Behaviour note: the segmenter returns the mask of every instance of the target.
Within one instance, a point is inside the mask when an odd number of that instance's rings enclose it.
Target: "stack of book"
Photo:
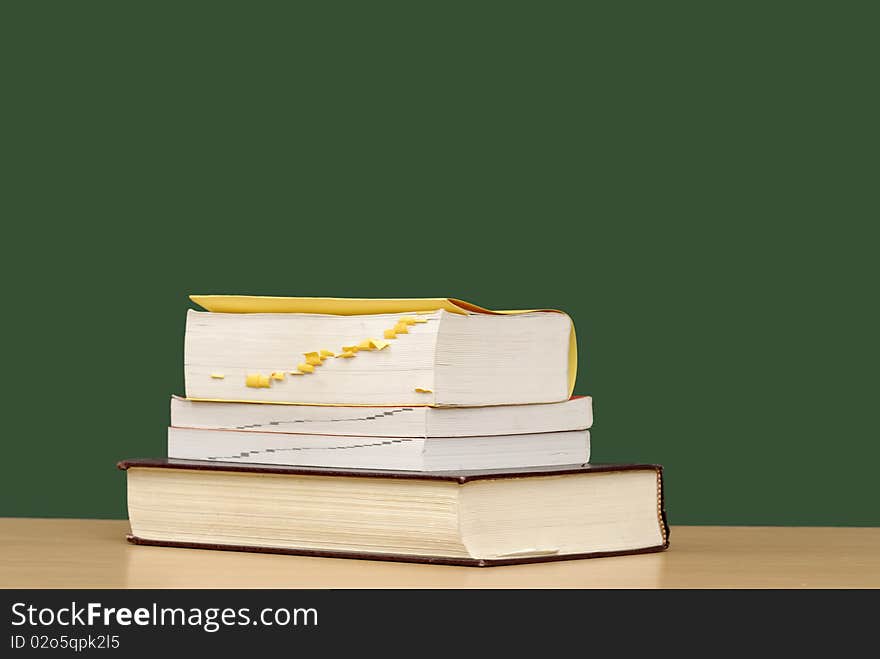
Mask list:
[[[185,398],[172,397],[167,459],[125,460],[119,466],[127,471],[131,543],[141,544],[428,562],[479,566],[659,551],[668,546],[660,465],[590,465],[591,398],[572,395],[577,369],[577,350],[572,320],[557,310],[492,311],[455,299],[379,300],[237,296],[192,296],[205,311],[188,311],[185,338]]]

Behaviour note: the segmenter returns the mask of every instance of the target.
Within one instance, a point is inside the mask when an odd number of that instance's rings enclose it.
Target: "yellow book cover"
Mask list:
[[[292,380],[303,381],[327,370],[321,366],[340,359],[347,364],[366,363],[355,358],[368,352],[394,353],[392,346],[407,335],[418,331],[420,325],[444,314],[459,316],[489,316],[552,313],[564,316],[568,323],[567,369],[568,395],[573,393],[577,370],[577,346],[574,325],[565,312],[549,309],[490,310],[456,298],[408,298],[404,299],[289,297],[239,295],[190,295],[191,300],[209,312],[216,314],[292,314],[322,316],[367,316],[378,319],[387,317],[384,326],[371,329],[373,336],[353,337],[348,345],[322,345],[308,346],[308,351],[290,357],[298,362],[284,365],[254,363],[253,371],[244,374],[248,394],[243,400],[263,402],[327,404],[377,404],[378,400],[332,402],[313,400],[286,400],[283,393],[272,394],[268,392],[275,384]],[[224,373],[221,365],[213,364],[209,373],[199,376],[198,386],[191,386],[194,380],[187,373],[187,394],[190,398],[205,400],[229,400],[229,384],[223,384],[230,378],[240,379],[242,372]],[[456,405],[463,404],[435,398],[432,384],[423,382],[411,388],[414,394],[406,400],[385,401],[386,404]],[[189,336],[201,323],[193,323],[190,316],[187,323],[187,359],[197,353]],[[213,386],[222,396],[204,395]],[[287,397],[299,398],[303,396],[291,392]],[[207,316],[203,313],[190,311],[198,316]],[[500,351],[505,349],[503,343],[496,348]],[[198,390],[198,395],[193,395],[190,388]],[[355,372],[357,367],[349,365],[350,371]],[[503,404],[493,400],[489,404]]]

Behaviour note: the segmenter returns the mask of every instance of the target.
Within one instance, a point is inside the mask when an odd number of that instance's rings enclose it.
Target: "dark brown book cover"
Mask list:
[[[130,534],[126,537],[131,544],[142,545],[309,556],[484,567],[650,553],[662,551],[668,548],[670,535],[665,508],[662,465],[652,464],[588,464],[534,468],[517,470],[494,470],[439,472],[417,472],[347,469],[331,469],[293,466],[263,465],[170,459],[133,459],[120,461],[116,466],[124,471],[131,467],[282,474],[304,476],[411,479],[452,481],[461,484],[482,480],[641,470],[655,471],[658,476],[658,510],[664,543],[658,546],[631,550],[499,559],[477,559],[315,550],[161,541],[140,538]]]

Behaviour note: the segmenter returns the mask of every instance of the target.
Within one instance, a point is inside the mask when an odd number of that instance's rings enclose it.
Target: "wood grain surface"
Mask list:
[[[672,527],[670,550],[665,553],[491,568],[473,568],[136,546],[124,542],[130,526],[123,520],[28,519],[0,518],[0,588],[186,588],[190,587],[257,588],[280,587],[303,588],[611,588],[802,588],[880,587],[880,528],[702,527]]]

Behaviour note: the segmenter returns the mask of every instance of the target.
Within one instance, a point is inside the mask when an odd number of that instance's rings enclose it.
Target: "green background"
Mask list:
[[[190,292],[349,296],[456,296],[490,307],[555,307],[569,310],[578,328],[581,359],[577,391],[595,396],[594,461],[661,462],[667,467],[669,519],[675,524],[878,525],[877,359],[878,131],[876,14],[869,3],[554,3],[199,3],[3,3],[1,11],[4,420],[0,515],[124,518],[124,475],[113,467],[119,458],[163,456],[170,394],[181,393],[184,318]]]

